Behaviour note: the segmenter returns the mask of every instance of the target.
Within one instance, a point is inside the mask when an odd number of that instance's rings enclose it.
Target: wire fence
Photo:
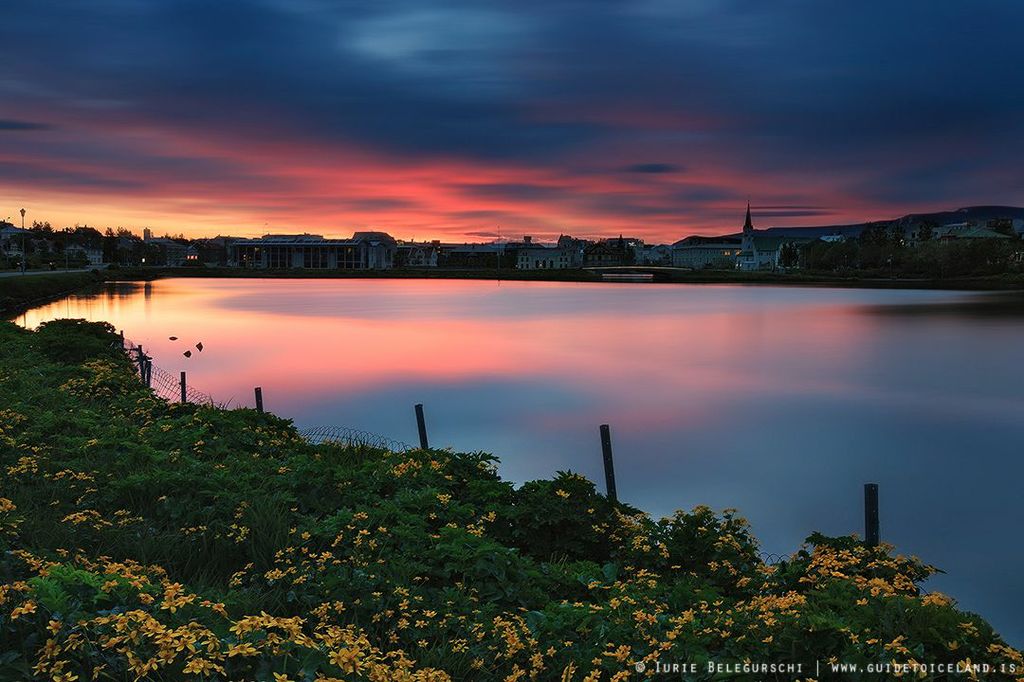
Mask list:
[[[336,427],[314,427],[302,431],[301,435],[312,444],[335,443],[349,445],[365,446],[397,452],[404,452],[415,449],[412,445],[373,433],[355,429]]]
[[[185,381],[184,396],[182,394],[182,379],[153,364],[151,356],[147,355],[143,347],[128,339],[122,338],[122,348],[132,362],[135,372],[139,379],[159,397],[171,402],[185,402],[222,407],[226,407],[226,403],[218,403],[208,394],[194,388]],[[300,435],[311,444],[334,444],[369,447],[397,452],[404,452],[414,449],[412,445],[371,432],[345,427],[314,427],[300,431]]]
[[[357,447],[367,447],[395,452],[406,452],[417,448],[412,445],[371,432],[347,427],[319,426],[301,430],[300,435],[312,445],[329,444]],[[142,346],[123,338],[122,348],[131,360],[136,373],[142,382],[158,396],[171,402],[182,402],[181,379],[152,364],[152,358],[146,354]],[[226,403],[216,403],[210,395],[189,386],[186,381],[185,396],[187,402],[222,407],[226,407]],[[777,565],[790,560],[790,555],[762,552],[758,555],[765,564]],[[422,411],[417,413],[422,431]]]
[[[134,367],[142,382],[148,386],[157,396],[172,402],[182,402],[182,382],[180,377],[175,376],[159,367],[152,364],[152,358],[145,353],[143,348],[128,339],[124,339],[123,348],[133,362]],[[224,407],[224,403],[216,403],[211,396],[190,386],[186,380],[185,385],[185,398],[188,403],[210,405]]]

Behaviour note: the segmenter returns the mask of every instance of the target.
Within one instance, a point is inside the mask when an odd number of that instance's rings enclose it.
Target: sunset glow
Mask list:
[[[846,223],[982,203],[1021,202],[1012,129],[1021,127],[1021,91],[1005,87],[1021,8],[1005,3],[976,8],[913,3],[885,10],[889,21],[863,26],[869,13],[856,6],[747,7],[742,13],[710,2],[591,7],[569,3],[541,10],[452,2],[423,7],[402,2],[343,9],[320,3],[269,2],[247,5],[68,3],[62,11],[18,0],[0,9],[0,22],[17,38],[0,43],[0,220],[25,207],[31,220],[208,236],[310,231],[336,237],[372,227],[404,239],[484,240],[529,234],[542,241],[566,233],[587,237],[629,234],[667,243],[689,234],[736,232],[749,196],[758,226]],[[935,51],[955,34],[962,47],[947,55]],[[878,53],[886,68],[863,56]]]

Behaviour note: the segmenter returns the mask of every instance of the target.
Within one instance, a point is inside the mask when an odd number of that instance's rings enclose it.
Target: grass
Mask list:
[[[287,420],[249,410],[166,403],[138,384],[108,324],[56,320],[33,332],[0,322],[0,679],[51,679],[450,680],[637,680],[637,663],[690,663],[761,661],[804,664],[834,658],[848,663],[973,660],[1023,670],[1021,653],[1007,646],[981,617],[960,611],[951,599],[919,590],[934,569],[887,546],[869,549],[854,537],[811,536],[803,548],[778,566],[764,565],[746,522],[734,512],[699,507],[658,521],[629,506],[612,504],[582,477],[568,472],[516,488],[497,475],[493,456],[440,450],[391,451],[306,443]],[[758,679],[793,679],[783,674],[753,676]]]
[[[29,307],[103,281],[103,277],[97,271],[87,272],[35,274],[0,278],[0,316],[9,316]]]

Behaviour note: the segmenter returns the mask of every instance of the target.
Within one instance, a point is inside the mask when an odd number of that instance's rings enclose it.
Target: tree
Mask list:
[[[788,243],[781,245],[779,261],[782,267],[787,268],[797,267],[799,260],[799,251],[796,245],[792,243]]]
[[[934,236],[934,225],[932,221],[925,221],[920,224],[917,230],[917,240],[921,242],[926,242],[932,240]]]

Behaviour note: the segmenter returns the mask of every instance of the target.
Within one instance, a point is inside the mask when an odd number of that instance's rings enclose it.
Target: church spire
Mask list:
[[[744,225],[743,228],[743,232],[752,232],[754,228],[753,227],[751,216],[751,211],[749,199],[748,200]]]

